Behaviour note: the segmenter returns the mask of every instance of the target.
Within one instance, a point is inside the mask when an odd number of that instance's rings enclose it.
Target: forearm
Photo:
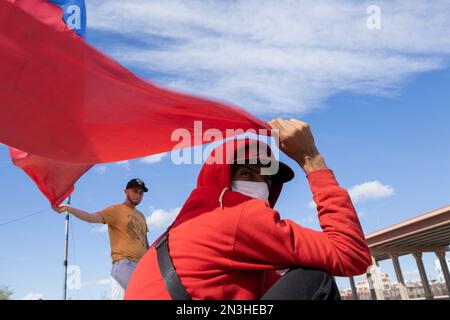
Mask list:
[[[248,201],[239,218],[231,257],[232,269],[241,270],[277,270],[290,268],[294,266],[314,268],[324,270],[334,276],[355,276],[365,273],[371,262],[371,257],[358,223],[356,214],[352,208],[345,191],[337,186],[329,172],[322,170],[312,174],[316,176],[313,180],[323,180],[313,182],[320,211],[319,218],[323,232],[303,227],[289,219],[281,220],[279,213],[269,208],[265,202],[254,200]]]
[[[339,273],[346,275],[353,275],[364,272],[371,263],[371,257],[360,222],[348,192],[339,185],[331,170],[318,171],[308,175],[308,179],[315,203],[317,204],[319,220],[323,233],[333,246],[333,254],[327,255],[338,257],[339,264],[333,264],[338,267],[335,271],[339,269]]]
[[[89,213],[76,208],[70,207],[68,210],[68,212],[79,219],[84,221],[87,222],[92,223],[97,222],[92,218],[94,218],[92,214]]]
[[[318,152],[316,155],[312,156],[306,156],[302,159],[299,161],[297,161],[300,166],[302,167],[306,174],[310,174],[310,173],[315,171],[324,169],[328,169],[328,167],[326,166],[324,158]]]
[[[363,274],[371,263],[371,257],[361,227],[347,191],[339,186],[331,170],[318,170],[307,176],[319,210],[319,218],[322,231],[305,228],[289,219],[281,220],[279,213],[267,207],[267,203],[260,201],[253,200],[248,201],[238,221],[232,258],[232,268],[242,270],[249,270],[263,265],[277,269],[283,269],[295,266],[307,267],[325,270],[334,276],[353,276]]]

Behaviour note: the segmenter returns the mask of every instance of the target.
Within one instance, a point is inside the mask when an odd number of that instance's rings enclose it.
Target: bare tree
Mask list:
[[[1,286],[0,289],[0,300],[9,300],[13,292],[6,286]]]

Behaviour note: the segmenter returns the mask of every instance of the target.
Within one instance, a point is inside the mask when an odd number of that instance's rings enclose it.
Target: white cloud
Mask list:
[[[316,222],[318,222],[317,215],[315,214],[310,214],[302,218],[298,221],[296,222],[299,224],[310,225]]]
[[[118,166],[125,167],[123,168],[129,169],[130,167],[129,161],[127,160],[123,160],[125,161],[120,161],[113,163],[116,164]]]
[[[353,187],[349,189],[349,193],[351,198],[354,203],[358,203],[366,201],[384,198],[392,196],[395,194],[395,190],[389,185],[384,185],[378,181],[374,181],[370,182],[367,182]]]
[[[157,154],[150,156],[145,157],[140,159],[140,162],[147,164],[152,164],[160,162],[167,154],[168,153],[160,153],[162,154]]]
[[[44,298],[43,294],[39,293],[36,293],[33,292],[29,293],[24,297],[23,296],[22,300],[43,300]]]
[[[95,285],[111,285],[112,283],[112,282],[111,278],[106,278],[108,279],[101,279],[95,282]]]
[[[152,211],[151,216],[146,218],[147,222],[150,232],[154,229],[162,229],[168,227],[174,220],[178,214],[181,208],[179,207],[180,208],[176,208],[169,210],[157,209]]]
[[[102,224],[104,225],[97,226],[93,229],[92,229],[93,231],[101,234],[109,232],[108,231],[108,225],[106,224]]]
[[[302,113],[318,106],[331,95],[343,92],[383,95],[397,94],[402,85],[416,74],[445,67],[450,53],[450,25],[448,0],[427,1],[423,0],[389,0],[375,2],[381,9],[381,30],[369,30],[366,24],[368,17],[366,8],[374,3],[357,0],[324,1],[302,0],[260,0],[212,1],[156,0],[152,1],[88,0],[89,28],[121,34],[127,41],[106,44],[103,49],[123,63],[159,75],[158,82],[173,88],[229,101],[257,113]]]
[[[104,278],[106,279],[95,280],[97,281],[86,282],[81,284],[81,287],[89,287],[100,286],[111,285],[112,283],[112,279],[110,278]]]
[[[365,211],[358,211],[357,213],[359,218],[361,218],[367,216],[367,212]]]
[[[101,175],[105,174],[107,172],[108,168],[105,166],[98,166],[98,165],[94,167],[95,172],[96,172]]]

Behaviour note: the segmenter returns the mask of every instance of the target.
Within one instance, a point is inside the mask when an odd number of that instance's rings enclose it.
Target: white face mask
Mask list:
[[[268,200],[269,196],[269,189],[267,183],[263,182],[244,181],[235,180],[231,182],[232,191],[238,192],[242,194],[246,195],[252,198],[264,200]]]

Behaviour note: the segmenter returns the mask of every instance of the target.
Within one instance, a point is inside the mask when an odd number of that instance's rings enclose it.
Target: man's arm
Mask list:
[[[66,212],[66,211],[70,213],[81,220],[85,221],[89,223],[105,223],[105,222],[100,212],[92,213],[88,213],[79,209],[77,209],[68,205],[62,205],[58,207],[54,206],[52,207],[55,212],[59,213]]]
[[[304,227],[289,219],[281,219],[280,214],[268,206],[267,202],[254,199],[248,201],[240,216],[234,242],[232,260],[232,268],[236,270],[277,270],[298,266],[322,269],[334,276],[355,276],[365,273],[371,264],[371,255],[368,247],[358,218],[347,191],[339,186],[332,171],[328,169],[314,171],[308,175],[308,180],[318,208],[318,217],[322,231],[318,231]]]
[[[307,175],[308,174],[316,170],[327,169],[324,159],[317,149],[309,124],[296,119],[287,120],[279,119],[274,119],[268,123],[279,137],[279,146],[282,151],[301,166]]]
[[[292,119],[288,121],[277,118],[269,123],[273,129],[277,129],[280,149],[299,164],[305,172],[318,209],[319,219],[322,232],[304,228],[291,220],[281,220],[279,213],[268,207],[267,203],[255,200],[249,201],[242,212],[235,238],[233,264],[236,269],[268,268],[264,270],[281,269],[292,266],[299,266],[319,268],[327,271],[331,274],[337,276],[352,276],[364,273],[371,264],[371,256],[357,214],[347,191],[339,186],[332,171],[328,169],[323,158],[318,151],[312,134],[309,125],[299,120]]]

